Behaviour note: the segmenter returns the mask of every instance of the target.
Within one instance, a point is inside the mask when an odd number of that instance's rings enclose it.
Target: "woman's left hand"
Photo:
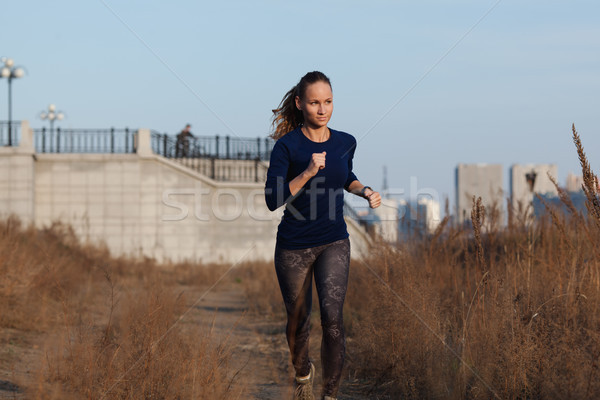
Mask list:
[[[368,189],[367,189],[364,194],[369,203],[370,208],[376,208],[380,206],[381,204],[381,197],[379,193],[375,191]]]

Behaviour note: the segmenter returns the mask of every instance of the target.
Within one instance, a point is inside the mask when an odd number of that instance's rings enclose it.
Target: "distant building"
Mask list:
[[[441,217],[440,206],[439,202],[429,197],[420,197],[417,202],[420,214],[424,216],[424,226],[429,234],[435,232],[441,221]]]
[[[391,198],[382,198],[380,207],[374,209],[370,209],[370,213],[374,216],[373,221],[376,222],[374,225],[375,232],[386,241],[394,243],[398,240],[398,224],[399,214],[398,201]]]
[[[535,194],[544,195],[548,197],[558,196],[558,191],[548,176],[548,174],[557,180],[558,169],[556,164],[527,164],[523,165],[515,164],[510,168],[510,182],[511,204],[515,212],[522,212],[533,213],[532,207]]]
[[[428,197],[421,197],[415,202],[408,202],[402,199],[399,204],[399,213],[398,228],[401,239],[416,235],[432,234],[439,225],[441,220],[440,209],[440,203]]]
[[[483,205],[489,210],[493,207],[497,207],[501,214],[501,220],[504,221],[503,212],[503,173],[501,164],[459,164],[456,168],[455,172],[456,202],[456,220],[460,225],[471,219],[471,212],[473,204],[473,196],[482,198]]]
[[[568,173],[566,180],[566,185],[565,187],[568,192],[578,192],[582,190],[583,181],[583,177],[580,175],[576,175],[570,172]]]

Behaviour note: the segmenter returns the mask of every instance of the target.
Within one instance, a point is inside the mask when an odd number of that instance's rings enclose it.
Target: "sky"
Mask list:
[[[267,136],[271,130],[271,111],[307,71],[320,70],[331,78],[334,96],[334,112],[329,127],[353,134],[358,141],[353,170],[362,182],[378,190],[383,184],[383,166],[387,167],[387,181],[390,192],[410,198],[421,192],[435,193],[441,201],[454,198],[454,169],[458,163],[500,163],[505,167],[504,186],[508,191],[508,168],[515,163],[556,163],[562,185],[568,172],[581,173],[571,135],[571,125],[575,123],[594,169],[600,166],[600,5],[597,1],[512,0],[446,1],[339,0],[298,2],[267,0],[243,1],[58,0],[51,2],[22,0],[10,2],[1,14],[0,56],[8,56],[27,71],[26,77],[13,81],[13,120],[28,120],[34,128],[48,125],[38,116],[51,102],[68,117],[57,125],[66,128],[147,128],[175,134],[189,122],[195,135]],[[7,82],[0,79],[0,120],[7,119]]]

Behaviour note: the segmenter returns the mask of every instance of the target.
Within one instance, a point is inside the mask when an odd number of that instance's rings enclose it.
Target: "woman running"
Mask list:
[[[348,281],[350,250],[347,228],[343,216],[343,190],[348,191],[367,199],[371,208],[379,207],[381,200],[379,193],[360,183],[352,171],[352,162],[356,146],[356,139],[349,134],[328,128],[333,109],[333,96],[329,78],[321,72],[315,71],[306,74],[297,85],[287,92],[274,114],[272,137],[277,140],[272,151],[265,189],[267,207],[272,211],[285,204],[286,208],[278,228],[274,261],[277,275],[287,313],[287,325],[286,334],[296,374],[294,396],[295,400],[314,400],[313,387],[315,368],[309,357],[309,336],[312,301],[312,278],[314,274],[319,301],[322,328],[321,359],[323,378],[322,399],[335,400],[338,392],[345,354],[345,339],[343,323],[343,307]]]

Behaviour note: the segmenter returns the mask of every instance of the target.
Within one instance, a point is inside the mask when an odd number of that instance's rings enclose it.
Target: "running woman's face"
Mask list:
[[[304,99],[300,99],[297,95],[296,100],[296,107],[302,111],[304,118],[304,124],[311,128],[316,129],[327,126],[332,114],[333,108],[333,97],[330,85],[325,82],[319,81],[312,84],[308,85],[305,92]]]

